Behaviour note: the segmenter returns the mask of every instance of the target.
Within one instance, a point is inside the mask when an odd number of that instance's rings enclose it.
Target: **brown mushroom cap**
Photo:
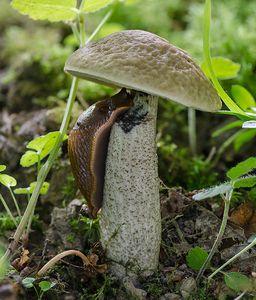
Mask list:
[[[166,40],[156,35],[149,32],[138,30],[128,30],[115,33],[95,42],[90,43],[84,47],[79,49],[73,53],[66,63],[64,70],[75,76],[109,85],[131,89],[139,91],[169,99],[187,106],[206,111],[215,111],[221,109],[221,102],[215,89],[196,63],[191,59],[187,53],[171,44]]]

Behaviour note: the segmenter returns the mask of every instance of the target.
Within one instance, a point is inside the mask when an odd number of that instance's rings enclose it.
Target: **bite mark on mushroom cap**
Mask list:
[[[127,30],[114,33],[100,40],[91,43],[73,53],[66,63],[65,70],[75,76],[102,83],[135,90],[169,99],[187,106],[206,111],[218,111],[221,107],[221,102],[215,89],[199,67],[190,57],[187,53],[171,44],[166,40],[152,33],[139,30]]]

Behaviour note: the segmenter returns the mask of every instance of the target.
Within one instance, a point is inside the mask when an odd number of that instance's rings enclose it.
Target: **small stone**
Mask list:
[[[172,293],[166,293],[165,295],[161,296],[159,300],[181,300],[181,298],[178,294]]]
[[[174,271],[169,273],[167,276],[167,282],[170,283],[176,282],[180,282],[185,276],[184,277],[185,273],[183,271],[179,270],[174,270]]]
[[[184,299],[188,299],[192,294],[196,292],[197,288],[196,282],[194,278],[192,277],[188,277],[190,278],[185,278],[182,282],[180,289],[180,291]]]
[[[129,277],[125,277],[123,280],[123,284],[125,288],[127,293],[133,297],[134,299],[139,300],[146,300],[147,292],[141,289],[135,287],[132,281]]]

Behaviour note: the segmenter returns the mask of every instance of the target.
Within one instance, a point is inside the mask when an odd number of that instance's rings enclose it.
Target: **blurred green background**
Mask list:
[[[68,24],[34,21],[20,14],[12,9],[8,0],[1,0],[0,23],[0,108],[11,113],[27,112],[47,108],[48,114],[55,120],[50,129],[58,129],[70,85],[71,78],[62,71],[66,58],[76,49],[76,43]],[[211,138],[212,130],[226,123],[228,117],[205,113],[197,112],[198,124],[198,155],[193,157],[188,148],[187,129],[187,108],[165,101],[160,101],[158,127],[158,135],[159,171],[161,179],[168,185],[180,185],[188,189],[200,188],[215,183],[221,176],[228,164],[234,164],[234,160],[239,159],[253,151],[250,147],[236,154],[232,149],[224,155],[223,162],[219,161],[217,167],[209,164],[207,158],[212,148],[219,148],[222,142]],[[115,31],[126,29],[141,29],[153,32],[167,39],[172,43],[186,50],[200,65],[203,61],[202,46],[202,21],[204,2],[197,0],[132,0],[118,4],[113,14],[96,38],[100,38]],[[256,20],[255,16],[256,6],[255,0],[244,1],[240,0],[214,0],[212,9],[213,13],[211,40],[212,56],[223,56],[241,64],[240,74],[234,79],[223,82],[225,89],[229,92],[231,84],[240,84],[247,88],[252,94],[256,94],[255,76],[256,66]],[[73,123],[79,113],[90,104],[115,92],[109,88],[87,82],[80,82],[79,101],[74,111]],[[95,13],[86,15],[86,31],[89,36],[109,9],[108,7]],[[216,175],[216,169],[220,175]]]

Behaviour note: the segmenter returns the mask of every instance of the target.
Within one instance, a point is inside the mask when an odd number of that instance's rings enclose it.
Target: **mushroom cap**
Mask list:
[[[102,39],[90,43],[74,52],[65,64],[64,70],[78,77],[108,85],[131,89],[139,91],[169,99],[187,106],[206,111],[215,111],[221,109],[221,102],[215,89],[199,67],[190,57],[187,53],[171,44],[166,40],[156,35],[149,32],[138,30],[125,30],[110,35]]]

